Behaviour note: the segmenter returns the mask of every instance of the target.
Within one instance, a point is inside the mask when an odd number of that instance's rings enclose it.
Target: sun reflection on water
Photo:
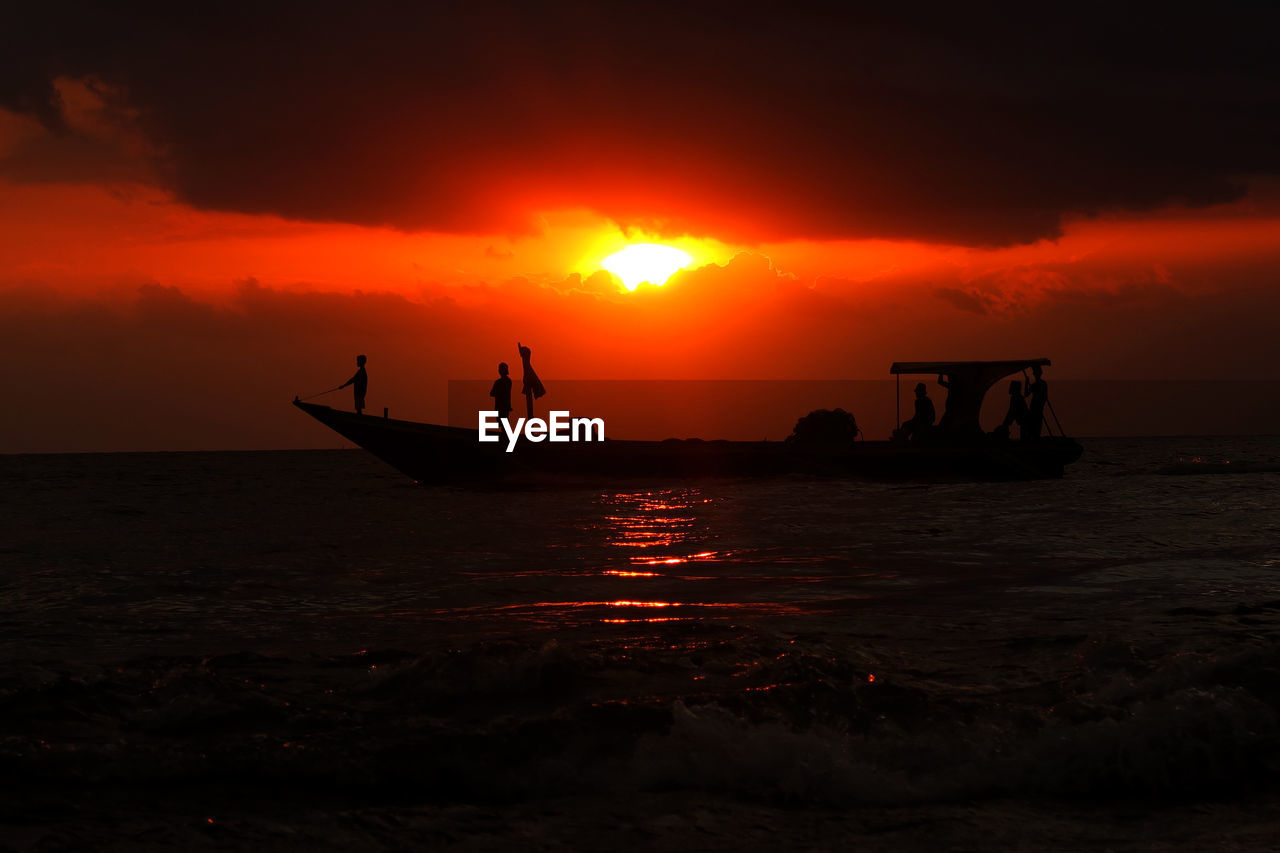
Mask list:
[[[499,575],[491,571],[466,574],[477,590],[493,589],[500,598],[447,609],[449,618],[493,619],[495,625],[508,626],[517,622],[560,630],[572,627],[636,624],[636,635],[665,631],[664,626],[648,623],[728,624],[747,619],[787,619],[820,613],[862,597],[844,588],[830,595],[827,586],[866,574],[863,568],[846,574],[815,570],[813,566],[830,566],[832,558],[769,545],[762,548],[754,535],[756,522],[695,485],[675,488],[596,493],[587,512],[571,520],[577,553],[520,563]]]
[[[660,549],[664,554],[621,552],[635,566],[674,566],[697,560],[715,559],[719,553],[711,550],[692,551],[695,539],[710,535],[705,525],[699,522],[698,509],[712,501],[696,488],[683,488],[638,492],[612,493],[601,497],[600,502],[608,506],[608,513],[603,517],[607,548],[615,549]],[[604,569],[603,573],[618,576],[655,577],[661,574],[655,571],[634,571],[630,573],[615,569]]]
[[[696,487],[638,492],[623,492],[604,495],[600,500],[609,509],[604,518],[607,545],[614,548],[655,548],[672,549],[689,539],[697,530],[697,506],[711,502]],[[654,557],[632,557],[633,562],[654,563]]]
[[[706,549],[701,539],[711,534],[699,520],[698,509],[712,501],[697,488],[680,488],[604,494],[598,501],[607,509],[602,518],[606,547],[628,562],[629,568],[601,568],[598,573],[612,578],[632,580],[645,584],[647,589],[660,580],[694,580],[665,571],[669,567],[677,567],[693,561],[714,559],[718,552]],[[720,606],[714,603],[646,600],[636,598],[606,602],[607,607],[642,608],[669,607],[680,608]],[[599,620],[608,623],[675,621],[698,617],[684,616],[647,616],[619,617],[610,615]]]

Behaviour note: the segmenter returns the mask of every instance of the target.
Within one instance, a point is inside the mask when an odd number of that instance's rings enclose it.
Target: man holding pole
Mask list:
[[[365,406],[365,399],[368,381],[365,365],[367,360],[365,355],[361,354],[356,357],[357,371],[348,381],[337,387],[340,389],[349,385],[353,386],[354,398],[354,407],[357,414],[361,414]]]
[[[1039,439],[1044,421],[1044,411],[1048,401],[1047,384],[1042,375],[1042,368],[1039,364],[1031,366],[1034,379],[1027,382],[1025,393],[1030,399],[1028,416],[1026,420],[1023,438],[1033,440]]]

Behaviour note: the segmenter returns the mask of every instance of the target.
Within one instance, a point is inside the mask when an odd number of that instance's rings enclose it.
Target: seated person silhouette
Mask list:
[[[506,362],[501,362],[498,366],[499,377],[493,384],[489,394],[494,400],[494,408],[498,413],[500,419],[507,420],[509,415],[512,410],[511,397],[512,381],[509,377],[509,368]]]
[[[1010,381],[1009,393],[1010,398],[1008,410],[1004,419],[1000,425],[993,433],[996,438],[1005,440],[1009,438],[1011,425],[1018,424],[1020,438],[1024,439],[1028,438],[1028,408],[1024,398],[1021,381],[1016,380]]]
[[[912,438],[919,440],[932,429],[936,415],[934,404],[927,394],[927,386],[922,382],[915,386],[914,416],[902,424],[894,437],[902,439]]]
[[[354,394],[354,407],[357,414],[361,414],[365,406],[365,398],[367,389],[366,356],[362,354],[356,357],[357,371],[349,380],[341,385],[339,389],[352,385]]]

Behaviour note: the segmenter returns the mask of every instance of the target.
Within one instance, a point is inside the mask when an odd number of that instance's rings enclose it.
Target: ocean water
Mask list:
[[[15,849],[353,849],[576,850],[1274,849],[1280,822],[1280,438],[1092,439],[1064,480],[1000,484],[889,484],[807,478],[636,483],[518,491],[418,487],[360,451],[0,456],[0,779],[0,846]]]

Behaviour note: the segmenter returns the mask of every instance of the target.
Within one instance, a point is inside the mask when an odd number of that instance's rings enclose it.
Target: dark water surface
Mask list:
[[[419,488],[359,451],[0,457],[0,768],[9,790],[0,811],[0,841],[21,850],[73,847],[592,849],[1267,849],[1280,832],[1280,439],[1095,440],[1061,482],[900,485],[806,479],[707,481],[513,491]]]

